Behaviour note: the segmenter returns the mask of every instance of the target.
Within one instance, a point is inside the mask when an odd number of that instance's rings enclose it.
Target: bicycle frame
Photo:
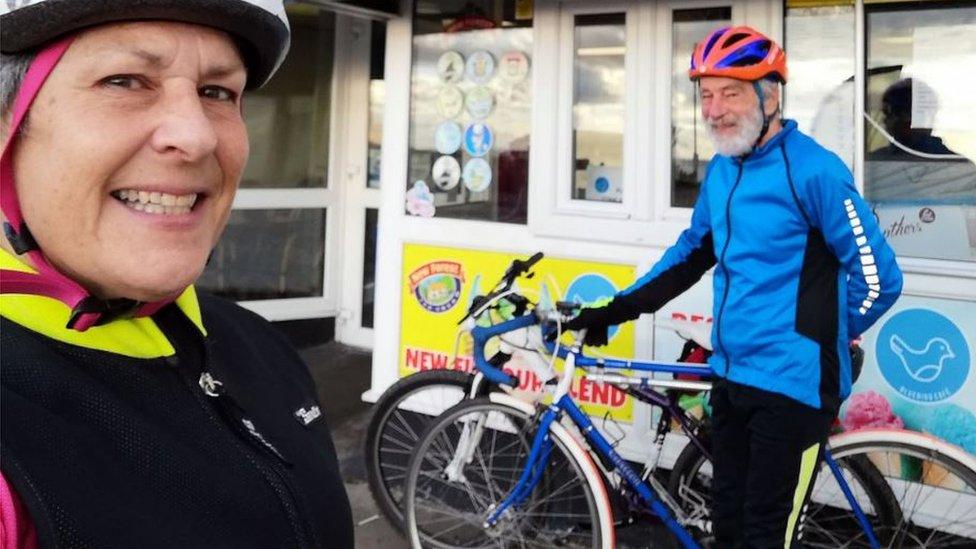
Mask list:
[[[516,485],[501,503],[490,512],[484,523],[485,528],[492,528],[507,511],[522,504],[539,482],[553,445],[548,433],[551,424],[565,412],[589,442],[592,451],[613,465],[613,470],[619,474],[636,493],[649,512],[658,517],[685,547],[694,548],[700,547],[654,491],[614,449],[610,442],[597,430],[588,415],[583,412],[569,394],[575,368],[622,369],[656,373],[691,374],[702,376],[703,381],[655,380],[600,373],[591,377],[607,382],[638,384],[643,388],[652,385],[708,390],[713,373],[708,366],[690,366],[686,363],[654,362],[588,357],[582,354],[578,343],[570,349],[560,344],[552,344],[548,350],[565,360],[563,374],[555,390],[553,400],[539,421],[526,464]],[[487,327],[474,326],[471,331],[474,342],[473,351],[476,368],[490,381],[499,385],[517,386],[517,379],[490,364],[484,355],[485,346],[489,338],[537,324],[541,321],[534,313],[522,316]],[[865,514],[855,498],[838,465],[825,446],[824,457],[873,548],[881,547]],[[653,399],[666,410],[672,409],[662,399]],[[474,439],[482,433],[483,421],[479,421]],[[465,450],[459,446],[459,454],[466,454]]]

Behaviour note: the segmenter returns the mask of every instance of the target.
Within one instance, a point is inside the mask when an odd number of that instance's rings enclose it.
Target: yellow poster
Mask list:
[[[515,254],[413,244],[405,244],[403,256],[401,310],[401,336],[398,372],[401,377],[423,370],[438,369],[474,370],[470,336],[463,332],[460,338],[458,322],[463,318],[474,296],[483,295],[491,290],[514,259],[525,259],[531,254]],[[519,292],[534,302],[574,301],[584,303],[611,296],[635,281],[635,266],[544,257],[533,269],[534,278],[520,278],[516,283]],[[577,402],[591,415],[602,417],[608,413],[617,421],[631,422],[633,405],[630,397],[616,387],[587,380],[578,372],[571,391]],[[587,349],[587,353],[626,358],[633,358],[635,336],[632,322],[611,329],[609,344],[596,350]],[[543,391],[543,382],[517,352],[503,369],[519,377],[519,390]]]

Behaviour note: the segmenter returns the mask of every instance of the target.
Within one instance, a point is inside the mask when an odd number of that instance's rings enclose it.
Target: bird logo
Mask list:
[[[928,340],[923,349],[915,349],[894,333],[890,338],[889,343],[890,348],[900,360],[905,370],[911,378],[919,382],[928,383],[937,379],[943,370],[946,360],[957,357],[949,343],[941,337],[935,337]]]

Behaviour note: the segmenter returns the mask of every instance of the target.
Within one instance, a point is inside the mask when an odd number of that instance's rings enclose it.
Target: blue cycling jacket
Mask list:
[[[850,392],[851,376],[848,342],[868,329],[895,301],[902,288],[902,275],[871,210],[855,189],[852,175],[840,159],[797,129],[795,121],[785,121],[782,129],[766,143],[742,159],[716,155],[710,163],[689,226],[649,272],[615,296],[609,307],[617,320],[636,318],[640,313],[654,311],[695,283],[714,264],[713,353],[709,363],[717,374],[732,381],[788,396],[812,407],[835,411]]]

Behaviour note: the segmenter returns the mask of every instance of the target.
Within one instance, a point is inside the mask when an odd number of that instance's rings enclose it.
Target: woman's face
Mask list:
[[[50,263],[102,299],[123,297],[152,302],[179,291],[197,279],[225,224],[248,153],[248,141],[240,104],[247,73],[233,41],[223,32],[201,26],[169,22],[132,22],[99,27],[80,33],[47,79],[30,110],[26,134],[19,137],[13,159],[17,192],[25,220]]]

